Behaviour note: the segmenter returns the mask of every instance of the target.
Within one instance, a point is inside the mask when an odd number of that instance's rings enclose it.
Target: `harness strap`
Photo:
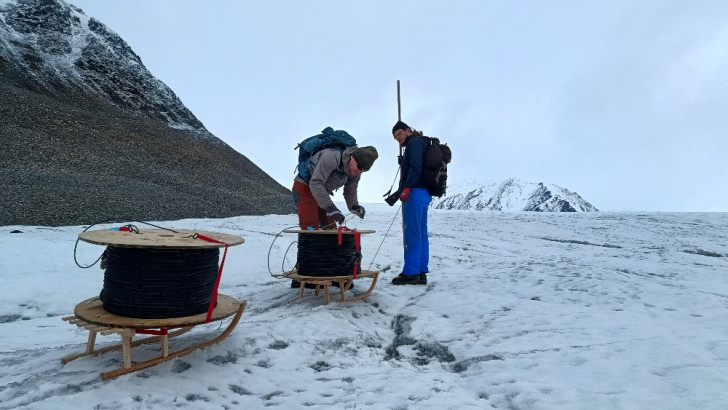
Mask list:
[[[360,250],[360,243],[361,233],[354,229],[350,229],[344,225],[338,227],[338,245],[342,245],[342,231],[344,230],[349,231],[354,233],[355,245],[356,254],[355,258],[355,262],[353,270],[352,279],[356,279],[358,269],[357,268],[360,264],[362,256]]]
[[[205,323],[209,323],[215,306],[218,293],[219,286],[229,244],[201,234],[196,233],[192,236],[194,240],[195,239],[201,239],[210,242],[217,243],[225,245],[225,249],[224,253],[219,269],[210,303],[207,314],[206,321]]]
[[[160,330],[137,328],[135,331],[137,333],[144,334],[159,335],[157,336],[167,335],[168,333],[168,329],[166,328],[160,328]]]

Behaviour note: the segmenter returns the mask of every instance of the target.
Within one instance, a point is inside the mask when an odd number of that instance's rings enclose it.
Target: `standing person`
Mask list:
[[[393,285],[422,285],[427,284],[427,278],[429,258],[429,247],[427,223],[427,214],[431,196],[422,179],[422,171],[427,148],[422,132],[411,129],[405,122],[397,121],[392,130],[393,136],[400,146],[405,148],[404,154],[400,161],[401,172],[398,191],[395,195],[394,201],[388,201],[392,206],[398,198],[402,203],[404,243],[404,265],[402,273],[391,281]]]
[[[329,197],[333,191],[343,186],[343,195],[348,208],[353,213],[363,219],[366,211],[358,202],[357,190],[361,174],[369,170],[378,156],[376,148],[372,146],[353,147],[343,150],[332,148],[322,149],[311,156],[311,161],[308,167],[311,177],[308,183],[298,174],[294,180],[292,192],[299,219],[299,225],[302,230],[310,229],[336,229],[336,223],[343,224],[345,220],[344,216]]]

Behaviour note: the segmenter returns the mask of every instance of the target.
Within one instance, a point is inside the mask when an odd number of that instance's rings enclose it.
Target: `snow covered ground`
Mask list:
[[[387,205],[369,205],[366,220],[351,219],[348,226],[378,231],[363,238],[364,267],[383,271],[382,278],[369,300],[326,305],[309,290],[300,301],[288,281],[270,277],[266,255],[277,233],[296,224],[295,215],[159,222],[166,227],[217,231],[243,236],[247,242],[228,251],[220,292],[249,302],[239,326],[226,340],[209,348],[117,379],[102,381],[98,374],[120,367],[121,353],[113,352],[61,364],[60,358],[83,351],[88,332],[62,321],[78,302],[99,294],[104,274],[97,266],[83,271],[73,261],[74,242],[84,227],[0,227],[0,409],[282,408],[482,409],[726,409],[728,403],[728,213],[508,213],[431,210],[431,272],[428,286],[392,286],[389,282],[402,268],[400,218]],[[271,249],[271,267],[274,273],[292,265],[293,248],[284,256],[295,235],[282,234]],[[173,348],[197,342],[220,332],[226,321],[197,327],[170,342]],[[103,247],[81,242],[78,251],[79,263],[90,264],[101,254]],[[132,358],[152,357],[157,346],[134,348]],[[118,335],[98,336],[98,346],[120,341]],[[354,291],[363,292],[369,281],[362,278]]]

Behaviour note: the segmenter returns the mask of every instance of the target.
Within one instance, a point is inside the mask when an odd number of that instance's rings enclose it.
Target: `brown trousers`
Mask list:
[[[314,229],[335,229],[336,225],[334,220],[326,215],[326,210],[319,207],[308,185],[295,180],[292,190],[293,199],[296,206],[299,219],[299,225],[301,230],[306,230],[310,227]]]

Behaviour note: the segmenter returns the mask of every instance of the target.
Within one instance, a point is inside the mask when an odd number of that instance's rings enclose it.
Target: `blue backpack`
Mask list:
[[[350,135],[344,130],[334,130],[330,127],[326,127],[321,134],[310,137],[302,141],[294,148],[299,150],[297,171],[300,177],[307,183],[309,183],[311,176],[309,169],[311,162],[311,157],[316,153],[325,148],[336,148],[342,151],[357,144],[355,138]]]

